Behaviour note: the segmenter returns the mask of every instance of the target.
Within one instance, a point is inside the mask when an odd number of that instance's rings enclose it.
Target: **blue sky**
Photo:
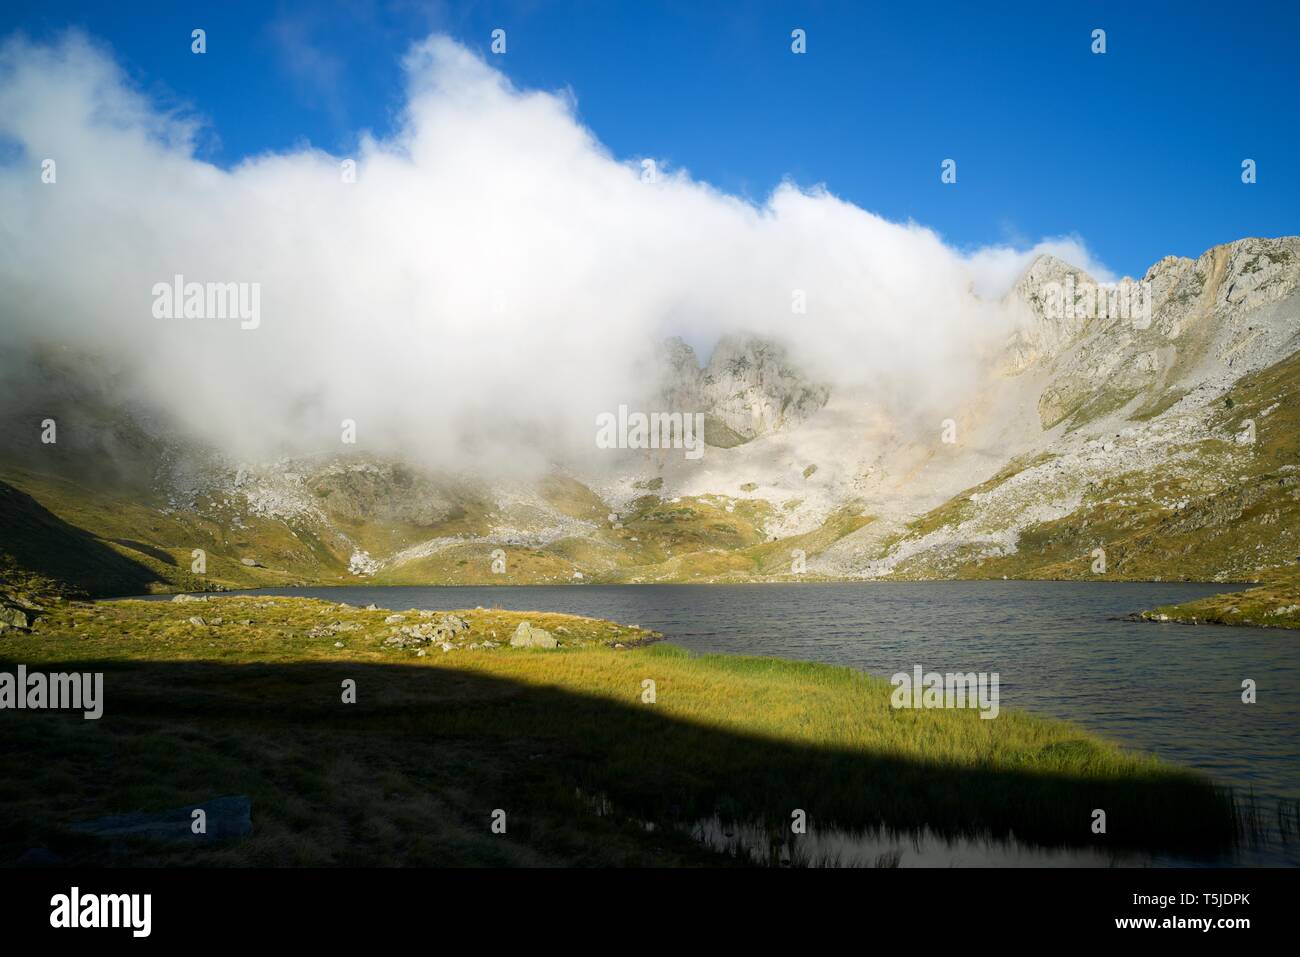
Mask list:
[[[1299,4],[1123,3],[944,4],[646,2],[382,3],[78,3],[49,0],[0,10],[0,35],[19,30],[44,41],[75,25],[107,45],[138,86],[163,106],[180,106],[206,118],[202,155],[225,167],[250,154],[310,144],[341,154],[354,147],[359,130],[387,133],[402,102],[401,55],[413,41],[437,30],[486,53],[493,27],[507,29],[508,53],[489,58],[523,88],[571,89],[581,119],[617,157],[657,156],[726,191],[761,201],[785,177],[805,187],[822,182],[834,193],[882,216],[929,225],[960,248],[1074,234],[1115,272],[1137,274],[1165,254],[1196,256],[1211,245],[1246,236],[1300,233]],[[208,53],[190,53],[190,29],[207,30]],[[790,30],[807,30],[808,53],[790,53]],[[940,183],[940,162],[958,161],[957,185]],[[1107,54],[1090,53],[1092,29],[1107,30]],[[1257,160],[1258,183],[1241,184],[1242,159]]]

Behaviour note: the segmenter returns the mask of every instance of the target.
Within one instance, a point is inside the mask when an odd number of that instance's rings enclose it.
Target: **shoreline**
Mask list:
[[[1178,604],[1162,606],[1141,612],[1137,619],[1150,622],[1233,627],[1252,627],[1288,630],[1300,629],[1300,587],[1293,583],[1284,584],[1262,585],[1242,591],[1230,592]]]
[[[491,589],[624,588],[682,587],[704,589],[733,586],[808,585],[857,585],[868,586],[880,584],[926,586],[974,582],[1079,583],[1117,585],[1192,585],[1228,589],[1243,583],[1153,580],[1023,579],[964,579],[780,580],[721,582],[583,582],[566,583],[402,584],[331,583],[243,588],[206,592],[160,592],[141,595],[97,597],[92,601],[118,601],[129,600],[164,601],[177,594],[235,595],[288,591],[370,588],[381,589]],[[1300,586],[1252,583],[1254,587],[1241,591],[1226,591],[1204,598],[1132,612],[1117,619],[1159,624],[1216,625],[1228,627],[1253,627],[1288,630],[1300,628]],[[1249,612],[1239,611],[1244,604],[1250,608]]]
[[[89,724],[39,715],[19,730],[48,753],[78,753],[90,734],[107,735],[105,761],[129,747],[145,768],[168,763],[179,746],[192,773],[150,800],[159,807],[183,804],[201,790],[226,794],[251,772],[229,762],[232,753],[256,768],[288,746],[294,762],[317,768],[330,808],[351,806],[326,770],[340,759],[376,763],[360,779],[393,774],[391,789],[412,793],[475,781],[465,813],[480,805],[526,807],[569,836],[545,851],[567,862],[604,861],[606,840],[634,863],[717,859],[687,839],[665,851],[662,830],[650,838],[617,815],[605,821],[618,834],[573,823],[572,787],[606,795],[622,816],[664,824],[722,816],[778,828],[795,806],[826,829],[928,828],[938,833],[1008,835],[1034,845],[1218,856],[1231,844],[1244,822],[1238,798],[1208,775],[1129,750],[1075,725],[1008,708],[990,722],[968,709],[893,710],[889,682],[850,668],[767,657],[693,654],[640,628],[580,616],[487,610],[435,612],[369,609],[312,598],[221,596],[165,601],[62,602],[29,633],[10,635],[0,647],[5,661],[50,668],[73,664],[107,672],[105,717]],[[452,651],[387,644],[396,614],[409,624],[463,615],[469,626]],[[269,821],[278,842],[292,826],[277,811],[298,801],[270,770],[238,788],[252,794],[255,825]],[[63,816],[89,818],[141,806],[144,798],[107,774],[104,788],[84,790]],[[66,840],[40,798],[48,789],[32,779],[14,826],[48,833],[11,835],[4,845]],[[560,648],[469,647],[489,635],[498,640],[524,619],[560,638]],[[1109,838],[1090,834],[1087,814],[1106,807],[1113,821]],[[166,862],[209,862],[206,852],[143,850]],[[338,702],[338,678],[357,680],[359,704],[350,709]],[[478,843],[477,825],[466,824],[455,840]],[[275,842],[251,849],[276,856]],[[246,862],[244,849],[219,852]]]
[[[283,590],[372,588],[379,589],[540,589],[547,588],[582,589],[624,587],[634,588],[677,587],[700,588],[787,585],[896,585],[919,586],[986,583],[991,584],[1029,583],[1039,584],[1169,585],[1176,586],[1189,585],[1228,589],[1244,586],[1268,587],[1259,582],[1224,582],[1186,579],[1048,578],[957,578],[905,579],[899,578],[845,579],[786,578],[734,580],[628,581],[503,582],[495,580],[476,582],[454,582],[392,583],[364,580],[242,586],[209,590],[181,589],[132,594],[94,595],[74,600],[161,600],[180,594],[228,595]]]

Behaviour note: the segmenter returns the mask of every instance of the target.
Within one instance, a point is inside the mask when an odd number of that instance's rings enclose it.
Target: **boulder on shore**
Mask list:
[[[543,629],[532,627],[529,621],[521,621],[510,639],[510,646],[515,647],[531,647],[552,649],[558,646],[557,640]]]

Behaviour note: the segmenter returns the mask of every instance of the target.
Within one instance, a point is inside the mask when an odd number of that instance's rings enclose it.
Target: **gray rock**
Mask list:
[[[106,817],[72,824],[71,830],[107,839],[132,838],[136,837],[173,841],[214,841],[246,836],[251,833],[251,800],[247,795],[223,797],[154,813],[140,812]],[[206,815],[206,833],[196,835],[192,830],[195,809],[202,809]]]
[[[350,632],[359,630],[363,627],[357,623],[347,623],[336,621],[329,624],[316,626],[309,630],[308,637],[315,638],[330,637],[339,633]]]
[[[241,558],[241,564],[247,567],[252,567],[263,568],[265,566],[257,560],[252,558]]]
[[[399,630],[402,635],[423,641],[431,641],[436,642],[454,639],[458,640],[462,633],[469,630],[469,625],[465,620],[453,615],[448,615],[437,621],[426,621],[413,625],[402,626]]]
[[[431,640],[434,636],[436,632],[436,626],[432,623],[423,623],[411,626],[404,626],[400,629],[400,633],[408,637],[423,640]]]
[[[39,609],[30,606],[6,595],[0,593],[0,632],[9,628],[26,630],[30,628],[34,622]]]
[[[664,409],[701,410],[731,438],[726,444],[733,444],[796,426],[820,410],[829,399],[829,387],[800,373],[783,344],[755,337],[727,335],[716,344],[707,366],[702,368],[693,349],[677,337],[665,342],[658,360]]]
[[[519,624],[510,640],[510,646],[515,647],[529,647],[553,649],[558,645],[556,639],[543,629],[533,627],[528,621],[524,621]]]
[[[33,847],[26,850],[16,861],[16,867],[49,867],[60,866],[63,862],[63,858],[57,854],[44,847]]]
[[[392,629],[393,634],[385,640],[385,644],[400,647],[417,647],[428,644],[444,645],[450,649],[450,641],[463,641],[470,628],[469,622],[455,615],[446,615],[437,620],[426,620],[410,625],[405,625]],[[389,620],[403,620],[401,616],[390,616]]]

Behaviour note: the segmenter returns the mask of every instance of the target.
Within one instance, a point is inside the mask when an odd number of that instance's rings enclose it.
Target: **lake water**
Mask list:
[[[1264,802],[1270,816],[1278,798],[1300,799],[1300,633],[1283,630],[1159,624],[1116,620],[1133,612],[1230,590],[1225,586],[1179,583],[992,582],[901,582],[708,585],[423,587],[341,587],[261,590],[259,594],[301,595],[392,608],[472,609],[476,607],[564,612],[611,619],[660,631],[673,642],[697,651],[772,656],[845,665],[886,677],[921,666],[927,671],[999,673],[1001,706],[1071,720],[1124,745],[1203,770]],[[1294,844],[1249,855],[1253,861],[1300,864],[1300,849]],[[1241,702],[1242,681],[1249,678],[1257,684],[1258,703],[1249,706]]]

